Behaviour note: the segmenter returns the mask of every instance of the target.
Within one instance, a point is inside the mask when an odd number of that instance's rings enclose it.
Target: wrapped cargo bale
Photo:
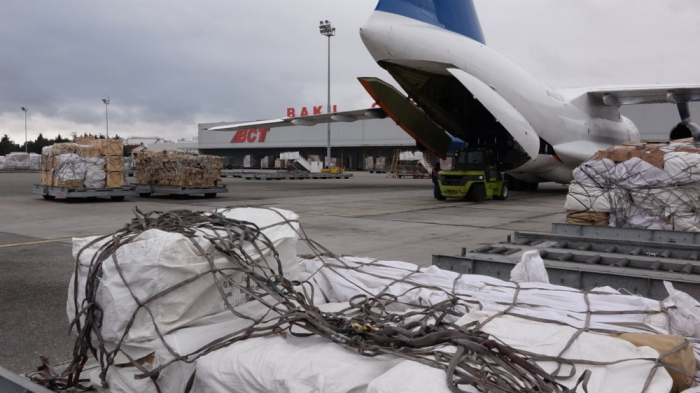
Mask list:
[[[6,159],[5,156],[0,156],[0,170],[3,170],[4,168],[5,163]]]
[[[104,188],[106,183],[105,160],[99,157],[90,156],[88,157],[83,157],[86,163],[86,172],[85,177],[84,184],[86,188]]]
[[[30,156],[28,153],[20,152],[16,152],[5,156],[6,160],[5,159],[4,170],[9,171],[26,171],[30,170]]]
[[[158,185],[197,186],[211,186],[219,184],[221,172],[223,165],[219,157],[172,151],[162,151],[160,152],[142,152],[136,159],[135,163],[136,167],[137,183],[141,184]]]
[[[590,187],[601,189],[611,188],[614,184],[613,170],[614,170],[616,164],[612,160],[605,158],[602,159],[589,161],[574,169],[573,174],[575,182],[587,188]]]
[[[41,168],[41,156],[40,154],[30,153],[29,156],[29,170],[34,171],[39,171]]]
[[[55,186],[70,188],[82,188],[86,172],[87,167],[84,159],[76,154],[61,154],[56,157],[58,164],[58,169],[54,171],[55,177]]]
[[[672,218],[672,230],[678,231],[693,232],[700,232],[700,215],[697,213],[676,213]]]
[[[566,211],[575,211],[580,212],[591,211],[595,212],[608,213],[614,210],[622,208],[629,204],[629,197],[626,191],[619,189],[606,190],[595,187],[584,187],[576,183],[571,183],[569,187],[569,191],[565,205]]]
[[[674,184],[681,184],[696,183],[700,182],[700,154],[696,154],[682,151],[680,152],[668,153],[664,159],[664,170],[669,177],[671,178]]]
[[[622,187],[629,190],[648,187],[663,187],[672,184],[672,180],[665,171],[638,157],[633,157],[626,161],[616,164],[613,171],[608,177],[611,185],[618,187]]]
[[[610,213],[609,222],[613,227],[665,230],[697,231],[700,227],[696,217],[700,211],[700,149],[688,143],[654,144],[630,143],[599,152],[590,160],[574,170],[573,174],[575,182],[571,184],[565,207],[567,212]],[[575,215],[566,221],[594,222],[590,216]]]

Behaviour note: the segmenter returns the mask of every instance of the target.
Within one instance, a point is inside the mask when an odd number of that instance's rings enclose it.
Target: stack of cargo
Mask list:
[[[17,152],[6,155],[4,162],[3,169],[7,171],[22,171],[39,170],[39,164],[40,160],[39,155],[32,153]]]
[[[184,186],[215,186],[221,184],[221,171],[223,167],[220,157],[175,151],[160,151],[156,152],[146,151],[138,153],[135,160],[137,180],[137,184]]]
[[[120,188],[124,186],[123,145],[121,141],[108,139],[79,138],[79,143],[57,143],[42,149],[41,162],[41,185],[71,188]]]
[[[73,239],[74,273],[68,288],[67,313],[76,337],[74,358],[62,378],[75,384],[87,377],[83,359],[91,350],[102,362],[90,374],[89,383],[98,390],[107,385],[112,392],[291,392],[318,391],[384,393],[427,392],[535,392],[656,393],[680,392],[696,384],[700,351],[700,303],[665,282],[669,297],[662,301],[626,294],[607,286],[585,291],[551,284],[541,260],[523,255],[518,283],[402,262],[345,256],[315,255],[299,260],[296,253],[300,241],[314,251],[319,244],[305,237],[296,213],[278,209],[237,208],[204,212],[180,211],[140,213],[113,235]]]
[[[573,173],[574,181],[570,185],[566,203],[567,223],[581,225],[614,226],[612,227],[700,232],[700,150],[692,142],[683,140],[667,144],[630,143],[598,152],[592,159],[575,169]]]

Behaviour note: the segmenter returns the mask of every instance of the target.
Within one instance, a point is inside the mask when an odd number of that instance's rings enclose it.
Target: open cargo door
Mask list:
[[[445,159],[454,139],[427,116],[425,112],[413,103],[408,98],[395,88],[387,83],[377,78],[367,77],[361,77],[359,81],[385,113],[395,121],[399,126],[419,143],[440,158]]]
[[[469,74],[462,70],[454,68],[447,69],[494,117],[508,132],[522,148],[531,159],[537,158],[540,146],[540,141],[539,136],[524,116],[505,99],[493,89],[477,78]]]

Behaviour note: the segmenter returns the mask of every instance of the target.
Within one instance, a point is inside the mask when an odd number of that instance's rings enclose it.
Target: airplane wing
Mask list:
[[[678,104],[693,101],[700,101],[700,85],[651,85],[647,86],[613,86],[587,90],[589,96],[603,105],[612,106],[639,104],[666,103]]]
[[[353,122],[359,120],[378,119],[382,119],[387,117],[386,113],[380,108],[370,108],[343,112],[337,112],[317,115],[298,117],[291,117],[279,119],[267,120],[216,126],[206,129],[209,131],[234,131],[252,128],[276,128],[292,126],[313,126],[319,124],[338,122]]]

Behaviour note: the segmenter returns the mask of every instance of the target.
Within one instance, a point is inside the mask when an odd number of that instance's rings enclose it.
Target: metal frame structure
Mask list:
[[[659,300],[666,298],[668,294],[662,282],[669,281],[678,289],[700,299],[700,234],[683,232],[645,230],[553,224],[552,233],[524,232],[515,232],[514,237],[509,236],[506,242],[480,247],[470,252],[463,248],[461,256],[433,255],[433,264],[443,269],[469,274],[481,274],[509,281],[511,269],[520,261],[523,252],[530,250],[538,250],[548,272],[550,283],[586,290],[607,286]]]
[[[328,86],[327,109],[327,113],[331,113],[331,55],[331,37],[335,36],[335,32],[336,30],[328,20],[324,20],[326,21],[321,21],[319,27],[321,35],[328,37]],[[329,121],[327,124],[327,148],[326,167],[330,167],[331,161],[331,124]]]

